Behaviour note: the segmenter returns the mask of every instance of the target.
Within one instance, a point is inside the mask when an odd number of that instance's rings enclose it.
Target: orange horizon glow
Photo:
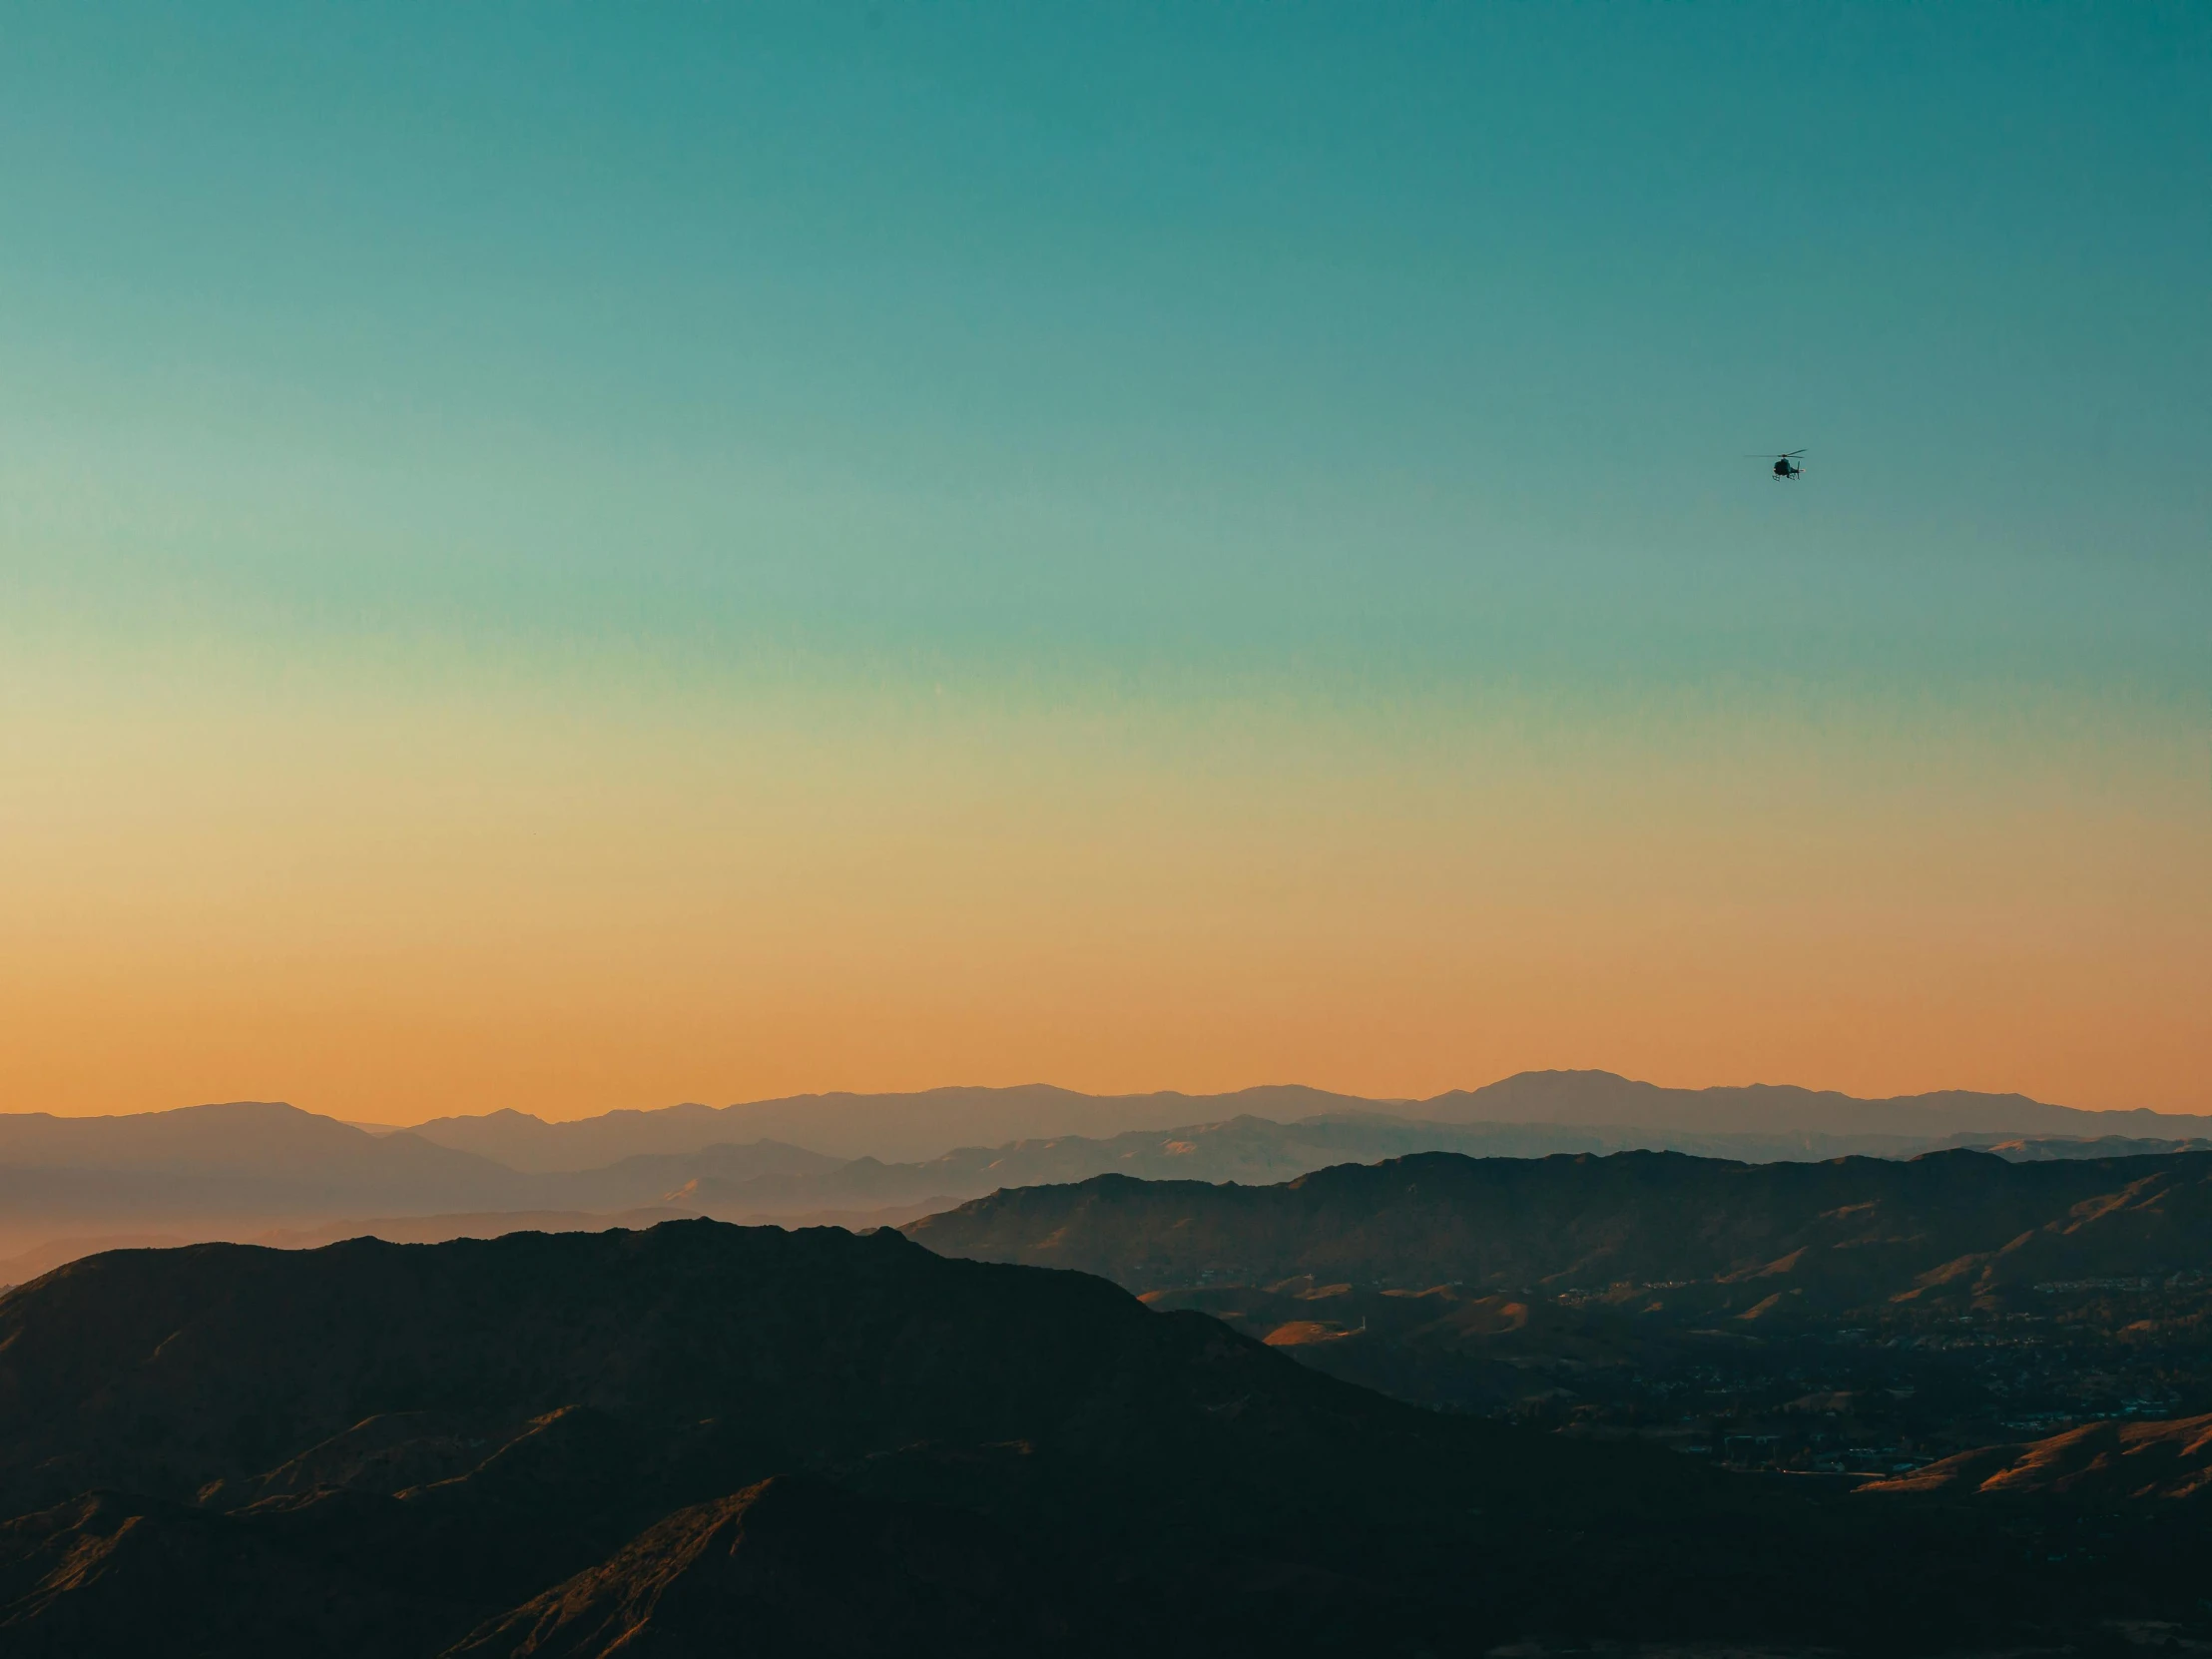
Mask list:
[[[933,700],[823,729],[760,710],[637,727],[590,711],[519,722],[493,698],[453,698],[373,721],[332,707],[227,708],[134,725],[128,752],[87,767],[66,721],[28,767],[39,808],[11,819],[0,1110],[104,1115],[253,1097],[382,1124],[511,1107],[554,1120],[670,1103],[1045,1081],[1091,1093],[1216,1092],[1284,1080],[1375,1098],[1420,1098],[1527,1070],[1598,1068],[1675,1087],[1771,1080],[1876,1097],[1965,1087],[2090,1108],[2212,1109],[2206,1068],[2212,890],[2201,809],[2161,744],[2081,746],[2011,771],[1963,762],[1935,734],[1903,748],[1816,732],[1798,718],[1647,712],[1632,733],[1522,711],[1413,708],[1328,716],[1264,705],[1197,720],[1099,708],[1019,720]]]

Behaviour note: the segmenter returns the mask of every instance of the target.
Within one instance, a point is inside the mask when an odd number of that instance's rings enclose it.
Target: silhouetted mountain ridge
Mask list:
[[[1969,1133],[2156,1133],[2159,1125],[2183,1125],[2188,1133],[2212,1129],[2212,1119],[2141,1111],[2095,1112],[2047,1104],[2019,1094],[1948,1090],[1873,1100],[1792,1085],[1717,1086],[1694,1090],[1664,1087],[1597,1070],[1524,1072],[1472,1091],[1452,1091],[1418,1102],[1418,1115],[1440,1121],[1624,1125],[1716,1134],[1810,1132],[1829,1135],[1882,1134],[1931,1139]]]
[[[1260,1284],[1296,1277],[1415,1289],[1442,1282],[1498,1290],[1661,1282],[1760,1283],[1760,1297],[1787,1290],[1805,1313],[1877,1297],[1977,1292],[2084,1274],[2212,1269],[2212,1152],[2148,1158],[2019,1162],[1959,1149],[1902,1162],[1861,1158],[1756,1166],[1650,1151],[1519,1160],[1427,1153],[1371,1165],[1341,1165],[1265,1189],[1100,1177],[1080,1184],[1004,1191],[909,1225],[907,1235],[949,1255],[1080,1269],[1139,1290],[1233,1278]]]
[[[230,1595],[265,1568],[359,1611],[361,1630],[444,1631],[440,1644],[510,1607],[531,1627],[576,1601],[633,1594],[625,1540],[657,1558],[654,1523],[795,1470],[829,1475],[860,1499],[996,1515],[1049,1557],[1100,1643],[1192,1617],[1218,1642],[1211,1563],[1225,1550],[1297,1575],[1369,1559],[1386,1582],[1331,1591],[1346,1617],[1465,1616],[1464,1587],[1413,1588],[1398,1549],[1434,1566],[1419,1530],[1465,1510],[1467,1491],[1549,1514],[1551,1490],[1584,1489],[1578,1516],[1691,1500],[1711,1481],[1656,1454],[1630,1464],[1493,1425],[1437,1418],[1312,1374],[1196,1315],[1157,1316],[1101,1280],[940,1259],[897,1236],[733,1228],[699,1221],[634,1233],[534,1236],[414,1248],[359,1241],[301,1253],[218,1245],[93,1257],[0,1298],[0,1511],[20,1516],[0,1546],[0,1582],[15,1587],[0,1627],[28,1651],[198,1626],[197,1579]],[[278,1634],[330,1651],[395,1652],[385,1641],[342,1636],[286,1591],[253,1641],[231,1632],[223,1651],[282,1651]],[[1138,1573],[1154,1586],[1144,1603],[1114,1609],[1095,1574]],[[116,1549],[148,1572],[78,1569]],[[575,1573],[591,1588],[528,1607]],[[893,1525],[876,1509],[851,1524]]]

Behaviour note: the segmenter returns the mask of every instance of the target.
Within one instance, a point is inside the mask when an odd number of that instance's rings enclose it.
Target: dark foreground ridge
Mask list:
[[[1413,1408],[1306,1369],[1200,1314],[1161,1314],[1086,1275],[940,1258],[898,1237],[683,1222],[649,1230],[406,1247],[361,1240],[302,1253],[217,1245],[90,1257],[0,1298],[0,1650],[12,1654],[691,1655],[1058,1652],[1475,1654],[1523,1636],[1754,1637],[1894,1653],[2096,1632],[2107,1618],[2185,1615],[2199,1592],[2178,1551],[2200,1536],[2172,1526],[2114,1535],[2123,1566],[2095,1560],[2074,1513],[1905,1492],[1879,1502],[1719,1473],[1647,1446],[1597,1444]]]

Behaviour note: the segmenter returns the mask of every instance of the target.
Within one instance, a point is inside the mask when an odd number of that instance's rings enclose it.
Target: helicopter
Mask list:
[[[1802,476],[1802,468],[1795,459],[1807,453],[1806,449],[1770,455],[1747,456],[1772,461],[1772,478],[1784,481],[1794,480]]]

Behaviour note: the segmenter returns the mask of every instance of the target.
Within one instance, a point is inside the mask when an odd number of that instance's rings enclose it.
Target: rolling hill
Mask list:
[[[2168,1421],[2100,1421],[2031,1442],[1992,1445],[1946,1458],[1904,1477],[1872,1483],[1861,1489],[1867,1493],[1964,1491],[2006,1498],[2049,1493],[2102,1504],[2125,1502],[2212,1502],[2212,1414]]]
[[[1137,1290],[1231,1279],[1260,1284],[1298,1277],[1415,1290],[1442,1283],[1506,1291],[1656,1282],[1710,1287],[1716,1308],[1742,1308],[1784,1294],[1809,1316],[1895,1295],[1956,1300],[2071,1277],[2212,1268],[2212,1154],[2019,1162],[1963,1149],[1902,1161],[1867,1159],[1749,1165],[1661,1152],[1480,1160],[1442,1152],[1329,1169],[1261,1189],[1103,1176],[1080,1184],[1004,1191],[908,1226],[907,1235],[947,1254],[1095,1272]]]
[[[1733,1466],[1841,1478],[1903,1475],[1960,1454],[2099,1425],[2212,1412],[2212,1153],[2025,1161],[1957,1150],[1904,1162],[1862,1159],[1753,1166],[1647,1152],[1523,1161],[1432,1155],[1334,1169],[1266,1188],[1100,1180],[997,1194],[906,1227],[910,1236],[955,1255],[1076,1267],[1115,1278],[1158,1309],[1203,1311],[1319,1370],[1420,1403],[1544,1424],[1566,1433],[1668,1444]]]

